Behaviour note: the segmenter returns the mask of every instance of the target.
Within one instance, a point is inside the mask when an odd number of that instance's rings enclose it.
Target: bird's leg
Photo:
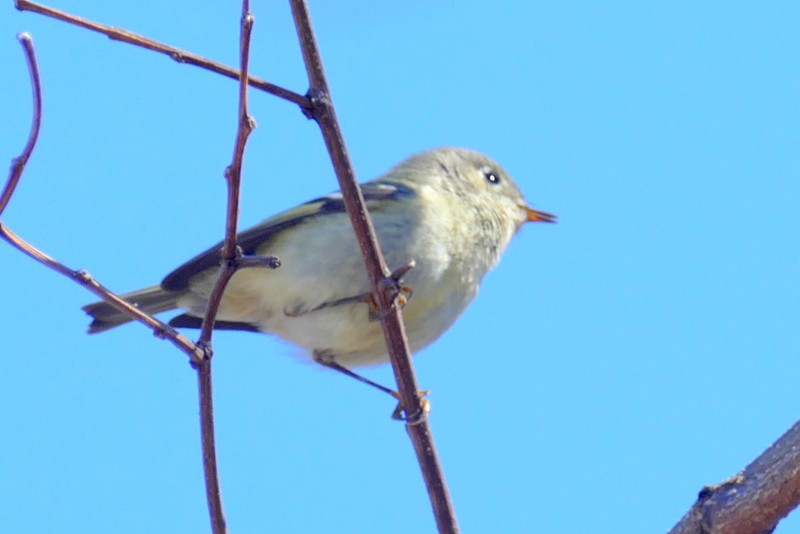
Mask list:
[[[328,350],[314,350],[312,354],[314,361],[328,368],[336,371],[367,384],[379,390],[392,396],[397,399],[399,394],[391,389],[354,372],[338,363],[334,359],[334,355]]]
[[[368,385],[388,394],[397,400],[398,404],[392,413],[391,418],[397,420],[417,420],[420,415],[430,412],[430,406],[428,400],[423,398],[421,413],[414,413],[412,418],[407,415],[403,416],[404,409],[400,400],[400,396],[398,392],[371,380],[341,365],[334,360],[334,356],[329,350],[314,350],[312,354],[314,361],[330,369],[334,370]],[[430,392],[423,391],[419,393],[424,396]]]

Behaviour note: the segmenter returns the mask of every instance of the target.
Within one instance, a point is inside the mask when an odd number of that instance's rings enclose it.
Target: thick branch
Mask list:
[[[382,254],[348,155],[333,105],[319,52],[311,24],[305,0],[290,0],[293,14],[310,83],[309,96],[312,102],[310,114],[319,124],[338,179],[347,212],[353,225],[373,290],[373,294],[381,312],[383,331],[407,421],[407,430],[414,446],[431,501],[439,533],[457,533],[458,529],[455,513],[435,449],[423,402],[414,374],[400,310],[394,305],[391,275]]]
[[[763,534],[771,532],[782,518],[800,504],[800,422],[798,422],[740,473],[722,483],[704,488],[693,506],[669,534]]]
[[[29,11],[50,17],[106,35],[110,39],[131,44],[164,54],[179,63],[197,66],[236,80],[240,79],[240,72],[228,66],[192,53],[165,44],[126,30],[105,25],[39,4],[25,0],[15,0],[15,7],[21,11]],[[305,112],[311,105],[308,98],[259,78],[249,76],[247,79],[250,86],[296,104]]]

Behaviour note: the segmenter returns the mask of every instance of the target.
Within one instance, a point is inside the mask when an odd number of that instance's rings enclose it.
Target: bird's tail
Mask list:
[[[159,286],[152,286],[140,290],[121,295],[121,298],[135,305],[147,313],[153,314],[177,308],[177,303],[180,293],[165,290]],[[84,306],[82,309],[94,319],[87,330],[90,334],[102,332],[132,321],[131,317],[119,311],[107,302],[101,301]]]

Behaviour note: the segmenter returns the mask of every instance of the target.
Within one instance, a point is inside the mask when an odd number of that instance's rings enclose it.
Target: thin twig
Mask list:
[[[124,300],[94,279],[92,275],[84,270],[73,270],[25,241],[0,222],[0,236],[11,245],[38,262],[79,284],[120,311],[151,329],[157,337],[167,340],[191,358],[195,362],[204,359],[204,351],[188,338],[167,324],[148,314]]]
[[[197,66],[236,80],[241,78],[240,72],[235,69],[215,61],[203,57],[165,44],[130,31],[105,25],[33,2],[26,0],[15,0],[15,7],[21,11],[29,11],[50,17],[106,35],[110,39],[131,44],[164,54],[179,63]],[[253,76],[248,76],[248,85],[298,105],[305,112],[310,106],[310,102],[307,97]]]
[[[382,318],[382,326],[407,422],[406,427],[415,449],[431,501],[439,533],[455,533],[459,531],[454,510],[435,448],[423,404],[411,362],[410,353],[399,308],[393,303],[391,273],[385,262],[350,161],[336,116],[305,0],[290,0],[293,14],[310,83],[309,95],[312,103],[310,114],[319,124],[340,185],[346,210],[353,225]]]
[[[238,107],[238,124],[232,162],[225,170],[228,196],[225,234],[222,251],[222,260],[218,277],[211,292],[202,325],[198,345],[207,348],[207,358],[197,366],[203,460],[208,506],[213,534],[223,534],[227,532],[221,500],[216,458],[211,370],[211,358],[213,354],[211,340],[215,320],[226,286],[240,266],[236,260],[242,255],[236,244],[239,203],[241,172],[246,142],[255,125],[254,120],[248,115],[247,100],[247,86],[250,44],[254,19],[249,10],[249,0],[243,0],[240,30],[240,77]]]
[[[28,256],[79,284],[116,308],[152,329],[157,336],[168,340],[195,361],[203,359],[203,350],[173,328],[122,299],[98,282],[87,271],[71,269],[23,240],[0,221],[0,236],[10,244]],[[8,204],[19,181],[35,146],[40,129],[42,112],[41,82],[32,40],[28,34],[23,33],[18,36],[27,60],[33,95],[33,115],[31,131],[27,142],[20,156],[13,159],[7,182],[0,197],[0,216]]]
[[[255,127],[255,121],[249,116],[247,108],[247,77],[249,61],[250,40],[254,18],[249,12],[249,0],[243,0],[243,13],[241,21],[240,48],[240,68],[241,76],[239,88],[238,113],[238,124],[231,165],[226,168],[224,173],[228,187],[228,194],[225,236],[223,242],[221,272],[210,296],[200,336],[200,344],[206,344],[210,341],[215,317],[226,285],[237,269],[236,260],[240,254],[237,248],[236,241],[238,218],[241,171],[246,143],[250,134]]]
[[[10,200],[19,181],[25,166],[32,153],[38,138],[41,122],[42,100],[39,72],[31,36],[26,33],[20,33],[17,37],[22,47],[27,62],[33,96],[33,109],[31,129],[25,146],[21,154],[12,160],[11,167],[6,185],[0,195],[0,217]]]
[[[280,261],[275,256],[242,256],[235,259],[237,269],[254,268],[264,268],[275,269],[280,267],[281,265]]]

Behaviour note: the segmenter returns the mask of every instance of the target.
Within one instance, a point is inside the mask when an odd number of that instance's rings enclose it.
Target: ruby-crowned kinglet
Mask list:
[[[389,268],[396,268],[413,259],[416,265],[402,279],[414,292],[402,311],[412,353],[429,344],[449,328],[472,300],[484,275],[493,268],[516,232],[527,221],[554,222],[555,216],[528,207],[516,183],[498,164],[480,153],[458,148],[443,148],[423,152],[408,158],[377,179],[360,185]],[[388,358],[380,323],[371,312],[368,297],[371,289],[350,221],[345,213],[341,195],[338,191],[275,216],[239,234],[236,241],[246,255],[276,256],[281,263],[280,269],[250,268],[237,271],[227,285],[214,328],[255,331],[273,334],[308,351],[314,358],[348,367],[386,362]],[[217,244],[170,273],[159,285],[126,294],[121,297],[152,314],[179,308],[187,311],[169,321],[170,326],[199,328],[221,257],[221,244]],[[90,334],[104,331],[132,320],[103,301],[82,308],[94,319],[89,328]]]

